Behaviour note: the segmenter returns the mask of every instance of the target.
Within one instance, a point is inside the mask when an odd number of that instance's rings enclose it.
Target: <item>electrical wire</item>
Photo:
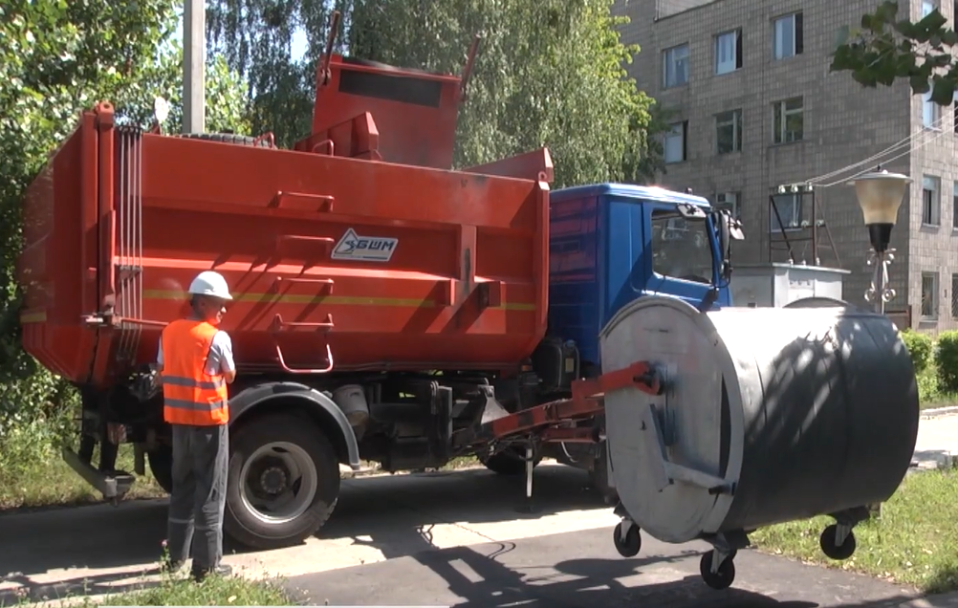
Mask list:
[[[916,147],[911,147],[900,154],[884,160],[883,163],[889,163],[899,158],[901,158],[916,151],[933,142],[938,140],[946,134],[946,130],[942,130]],[[869,167],[850,176],[827,184],[822,184],[818,185],[819,189],[832,187],[839,184],[846,183],[851,180],[873,170]],[[925,134],[930,133],[923,129],[921,133]]]
[[[817,176],[805,181],[805,182],[814,184],[834,177],[841,174],[862,166],[871,164],[875,161],[888,154],[896,152],[906,147],[910,148],[912,141],[928,132],[928,128],[939,128],[945,119],[944,113],[929,127],[924,127],[920,130],[879,152],[863,160],[831,172]]]

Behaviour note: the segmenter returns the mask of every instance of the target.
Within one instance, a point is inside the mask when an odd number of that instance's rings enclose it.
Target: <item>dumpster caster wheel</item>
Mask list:
[[[712,572],[713,557],[715,550],[703,554],[700,563],[700,573],[704,582],[711,588],[717,590],[724,590],[731,586],[734,581],[735,575],[735,569],[733,561],[733,555],[730,555],[723,560],[716,572]]]
[[[838,525],[833,524],[826,527],[823,531],[820,537],[820,546],[824,554],[831,559],[836,560],[845,560],[851,557],[854,553],[856,549],[856,540],[853,531],[849,530],[844,540],[841,545],[837,545],[837,539]]]
[[[638,555],[641,549],[641,540],[640,529],[635,523],[625,520],[617,524],[614,530],[614,544],[616,549],[621,556],[629,558]]]

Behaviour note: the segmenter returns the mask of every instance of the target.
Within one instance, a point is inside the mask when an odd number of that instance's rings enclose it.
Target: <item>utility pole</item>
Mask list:
[[[184,70],[183,77],[183,133],[205,133],[205,0],[184,0],[183,45]]]

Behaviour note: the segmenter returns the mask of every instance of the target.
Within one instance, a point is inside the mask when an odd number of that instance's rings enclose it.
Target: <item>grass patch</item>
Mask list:
[[[148,589],[107,596],[101,599],[86,599],[84,606],[191,606],[214,605],[259,606],[283,606],[298,605],[287,593],[279,581],[251,581],[240,577],[235,576],[226,578],[212,577],[200,584],[194,583],[187,578],[166,577],[160,585]]]
[[[60,458],[53,457],[31,464],[21,464],[8,470],[0,469],[0,511],[14,509],[46,507],[56,505],[75,505],[103,502],[102,496],[79,476]],[[155,498],[167,495],[149,472],[148,465],[146,475],[137,477],[137,481],[125,499]],[[120,446],[117,468],[133,473],[133,446],[128,444]],[[98,457],[95,453],[93,463],[97,462]]]
[[[258,606],[289,606],[300,605],[285,589],[280,579],[252,580],[239,576],[221,577],[212,576],[200,584],[195,583],[185,574],[175,575],[164,575],[158,584],[120,593],[92,596],[69,596],[44,603],[59,608],[92,608],[98,606],[191,606],[214,605]],[[12,606],[23,607],[33,605],[25,598]]]
[[[858,571],[898,583],[911,585],[926,593],[941,593],[958,589],[958,505],[958,470],[910,473],[892,498],[883,505],[880,517],[863,523],[855,528],[857,551],[848,561],[836,562],[826,558],[819,547],[819,537],[825,526],[833,522],[830,518],[824,517],[778,525],[760,530],[750,535],[754,545],[762,551],[787,556],[830,567]]]

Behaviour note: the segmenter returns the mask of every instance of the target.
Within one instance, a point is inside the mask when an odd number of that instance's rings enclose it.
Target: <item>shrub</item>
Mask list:
[[[901,333],[901,338],[911,356],[914,366],[916,374],[921,374],[930,364],[933,353],[933,341],[931,337],[908,328]]]
[[[937,367],[940,389],[946,392],[958,392],[958,329],[940,334],[938,340],[936,356]]]

